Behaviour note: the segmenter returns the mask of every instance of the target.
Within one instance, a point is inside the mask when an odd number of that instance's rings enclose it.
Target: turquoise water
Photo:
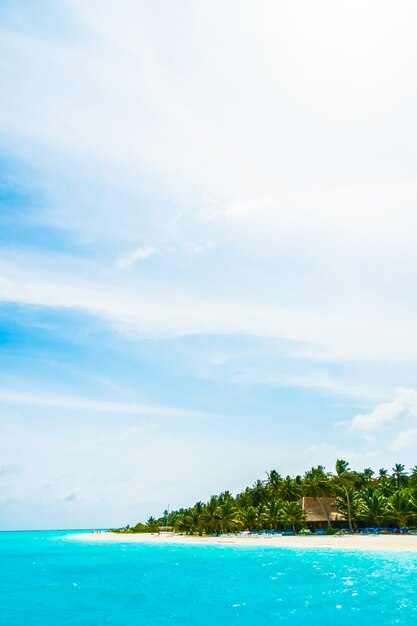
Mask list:
[[[99,544],[68,540],[65,532],[23,532],[19,533],[0,533],[0,623],[6,625],[124,625],[154,626],[160,624],[214,626],[230,625],[255,626],[282,624],[289,626],[342,626],[403,624],[409,626],[417,623],[417,556],[411,553],[373,553],[338,551],[218,546],[115,544]]]

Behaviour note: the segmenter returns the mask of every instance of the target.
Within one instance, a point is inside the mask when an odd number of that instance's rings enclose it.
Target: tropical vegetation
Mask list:
[[[417,465],[407,472],[404,465],[396,464],[390,472],[383,468],[376,472],[369,468],[360,471],[352,470],[346,460],[337,460],[334,473],[326,471],[324,466],[313,467],[302,475],[282,477],[276,470],[267,471],[265,480],[257,480],[253,485],[234,495],[227,491],[211,496],[207,502],[197,502],[191,507],[170,511],[166,510],[159,518],[150,517],[145,523],[139,522],[134,527],[126,526],[117,532],[158,532],[162,528],[171,528],[177,532],[187,534],[215,534],[234,533],[246,530],[252,531],[288,529],[295,533],[306,526],[306,516],[301,503],[304,496],[312,497],[320,507],[323,498],[332,498],[341,520],[338,525],[351,532],[364,525],[378,528],[382,526],[402,528],[417,523]],[[333,532],[331,519],[323,506],[323,517],[329,532]]]

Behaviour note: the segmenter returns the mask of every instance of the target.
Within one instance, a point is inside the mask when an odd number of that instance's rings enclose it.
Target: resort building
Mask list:
[[[324,528],[330,525],[336,528],[342,527],[346,525],[345,519],[337,509],[335,503],[335,499],[332,497],[315,497],[305,496],[299,501],[306,516],[306,522],[311,529]]]

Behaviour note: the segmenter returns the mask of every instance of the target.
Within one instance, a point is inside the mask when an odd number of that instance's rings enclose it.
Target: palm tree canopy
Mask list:
[[[178,533],[220,533],[237,532],[243,529],[274,529],[291,526],[295,533],[305,522],[306,515],[303,510],[306,498],[314,499],[316,511],[322,509],[323,519],[331,526],[330,515],[324,505],[324,500],[334,502],[341,516],[331,518],[337,522],[343,519],[351,531],[355,524],[361,523],[397,525],[403,527],[412,522],[417,523],[417,464],[408,472],[403,464],[395,464],[390,474],[384,467],[376,473],[369,467],[361,471],[351,469],[348,460],[338,459],[335,466],[335,473],[326,472],[324,464],[312,467],[302,475],[283,477],[274,469],[266,473],[267,480],[259,479],[236,495],[226,490],[217,495],[212,495],[207,502],[198,501],[191,507],[178,509],[170,512],[166,510],[160,518],[149,517],[145,524],[139,522],[131,527],[127,526],[120,532],[158,532],[161,526],[172,525]]]

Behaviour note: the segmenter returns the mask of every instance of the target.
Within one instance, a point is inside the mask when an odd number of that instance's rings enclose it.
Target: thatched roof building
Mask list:
[[[335,497],[317,497],[317,498],[306,496],[299,501],[306,516],[306,523],[328,523],[328,521],[333,522],[344,521],[344,517],[338,511],[335,504]]]

